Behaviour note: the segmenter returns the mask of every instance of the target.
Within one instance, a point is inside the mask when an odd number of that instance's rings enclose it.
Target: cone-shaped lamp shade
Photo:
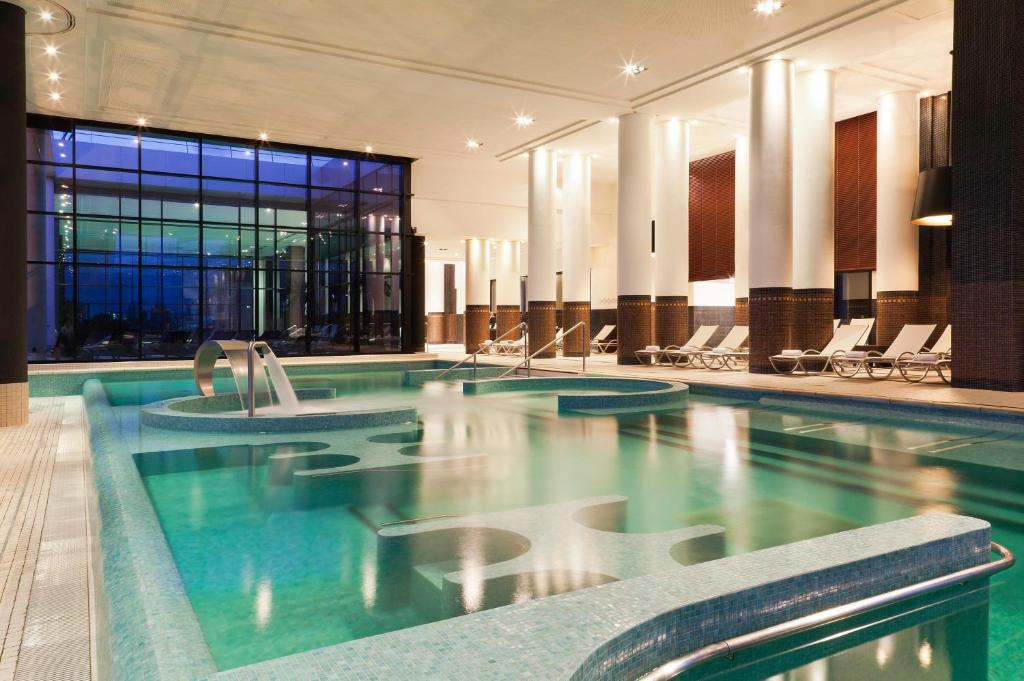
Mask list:
[[[952,226],[952,169],[949,165],[930,169],[920,172],[912,218],[912,222],[917,225],[924,226]]]

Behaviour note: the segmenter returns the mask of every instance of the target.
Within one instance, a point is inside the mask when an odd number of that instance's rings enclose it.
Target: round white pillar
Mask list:
[[[741,325],[749,324],[749,196],[749,140],[746,135],[737,136],[735,149],[734,230],[734,286],[736,302],[735,323]]]
[[[563,356],[579,356],[588,352],[589,346],[590,290],[590,236],[591,206],[590,202],[591,160],[588,154],[575,153],[564,158],[562,169],[562,199],[563,213],[562,272],[563,328],[567,331],[581,321],[586,325],[564,339]]]
[[[529,160],[527,260],[528,264],[528,322],[529,346],[538,350],[554,338],[555,326],[556,279],[555,246],[555,187],[557,179],[557,158],[555,152],[542,148],[531,150]],[[556,354],[553,346],[539,357],[552,357]]]
[[[618,127],[618,213],[617,236],[617,316],[618,364],[633,364],[638,362],[634,353],[649,344],[652,336],[651,311],[651,222],[653,217],[652,194],[652,120],[650,115],[638,112],[620,116]]]
[[[876,235],[877,343],[886,345],[893,340],[904,324],[915,322],[917,318],[919,241],[918,228],[910,222],[915,197],[919,166],[919,112],[917,94],[911,90],[884,94],[879,100],[877,119],[877,172]]]
[[[793,274],[794,304],[792,345],[799,348],[820,348],[827,344],[833,333],[834,287],[834,205],[835,169],[834,72],[824,69],[816,69],[798,74],[796,81],[793,139],[793,175],[796,180],[793,186]]]
[[[466,240],[465,276],[466,280],[465,302],[466,306],[465,319],[465,345],[467,353],[476,351],[489,337],[490,299],[490,243],[487,239],[471,238]]]
[[[759,374],[773,371],[767,358],[790,345],[792,321],[793,280],[792,237],[793,168],[792,163],[792,125],[794,86],[793,64],[787,60],[771,59],[754,64],[751,69],[750,165],[749,176],[749,264],[750,370]]]
[[[689,338],[688,308],[689,276],[688,262],[689,204],[689,125],[674,118],[656,123],[654,159],[655,279],[655,324],[654,341],[658,346],[681,345]]]
[[[521,321],[520,241],[505,240],[496,242],[494,270],[496,301],[496,336],[503,336]],[[507,335],[505,339],[518,339],[519,333]]]

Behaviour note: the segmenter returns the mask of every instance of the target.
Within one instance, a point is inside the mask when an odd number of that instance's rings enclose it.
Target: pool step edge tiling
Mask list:
[[[216,681],[289,678],[295,681],[322,678],[570,679],[576,681],[634,678],[677,656],[719,640],[973,566],[989,560],[990,525],[982,520],[949,514],[926,514],[651,574],[539,600],[530,601],[297,654],[217,674]]]

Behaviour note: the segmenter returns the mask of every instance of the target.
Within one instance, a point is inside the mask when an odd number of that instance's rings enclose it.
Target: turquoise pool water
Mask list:
[[[486,513],[606,495],[628,496],[627,511],[616,531],[656,533],[697,524],[723,525],[725,554],[735,554],[934,510],[962,513],[991,521],[994,539],[1024,555],[1024,437],[1016,432],[792,411],[748,401],[692,395],[688,409],[643,415],[569,417],[556,414],[554,397],[523,394],[465,397],[455,383],[403,389],[400,372],[303,376],[296,387],[336,387],[342,404],[361,408],[402,403],[419,409],[419,425],[360,431],[252,436],[173,433],[140,427],[139,404],[195,392],[187,380],[106,384],[126,451],[133,453],[207,642],[221,670],[447,617],[431,589],[437,574],[457,568],[473,571],[492,557],[467,549],[459,565],[437,564],[419,570],[417,589],[391,583],[378,562],[375,530],[387,523],[430,516]],[[993,579],[989,605],[960,609],[986,613],[989,678],[1015,678],[1024,664],[1024,573],[1018,568]],[[339,476],[337,481],[300,498],[294,485],[270,484],[267,456],[300,449],[389,461],[387,466]],[[947,614],[892,632],[894,651],[904,651],[903,638],[928,641],[929,665],[906,663],[924,678],[945,678],[937,670],[950,669],[964,619]],[[580,571],[491,590],[485,585],[463,605],[472,610],[588,586],[601,581],[587,574],[588,546],[571,546]],[[880,665],[877,640],[862,643],[875,652],[830,652],[833,668],[851,664],[879,675],[901,657],[893,651]],[[703,560],[717,555],[692,552],[681,560]],[[843,678],[812,671],[794,678]]]

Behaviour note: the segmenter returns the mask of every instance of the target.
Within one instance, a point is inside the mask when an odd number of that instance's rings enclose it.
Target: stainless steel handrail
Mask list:
[[[572,333],[582,327],[584,330],[584,336],[586,336],[587,321],[580,321],[562,334],[561,338],[556,337],[537,350],[532,352],[521,362],[499,376],[499,378],[504,378],[515,372],[520,368],[525,365],[527,369],[527,375],[531,376],[531,360],[538,354],[542,352],[558,342],[563,341]],[[582,373],[586,372],[586,362],[587,348],[584,348],[582,355]]]
[[[457,368],[471,359],[473,359],[473,380],[476,380],[477,370],[477,356],[483,352],[483,348],[479,348],[474,352],[468,355],[457,363],[446,369],[434,379],[439,380],[453,370]],[[522,331],[525,335],[528,331],[528,327],[526,322],[521,322],[513,327],[494,340],[494,344],[516,331]]]
[[[446,519],[464,517],[460,514],[441,514],[437,515],[426,516],[402,519],[380,523],[380,527],[384,527],[417,523],[431,520]]]
[[[701,648],[662,665],[642,677],[639,681],[666,681],[701,664],[720,657],[731,655],[742,650],[822,625],[970,580],[988,576],[1009,568],[1015,563],[1015,557],[1009,549],[992,541],[990,549],[1001,556],[998,560],[958,571],[944,576],[928,580],[798,618],[753,632],[724,640]]]

